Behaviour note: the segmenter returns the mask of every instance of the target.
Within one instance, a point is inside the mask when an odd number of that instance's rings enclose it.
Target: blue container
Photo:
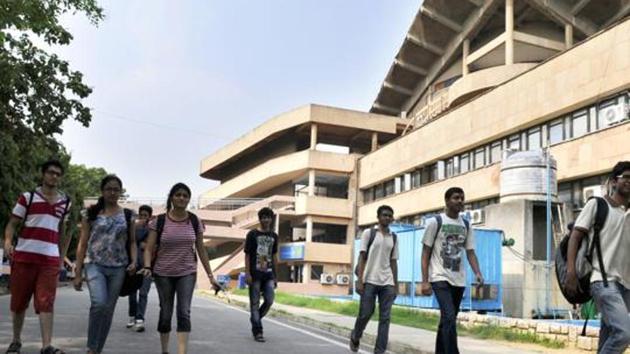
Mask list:
[[[238,277],[237,286],[240,289],[245,289],[246,287],[246,274],[245,272],[241,272]]]
[[[466,288],[461,306],[461,310],[486,311],[502,311],[502,257],[501,252],[503,232],[499,230],[474,228],[475,238],[475,250],[485,282],[484,288],[470,289],[474,279],[474,275],[466,259],[465,263],[467,268],[467,275]],[[421,264],[422,244],[425,228],[406,224],[394,224],[389,227],[396,233],[399,250],[398,268],[399,288],[399,294],[394,304],[422,308],[440,308],[434,295],[428,296],[420,296],[421,278]],[[360,240],[355,240],[354,249],[354,259],[356,264],[360,248]],[[358,300],[360,296],[354,291],[353,298]],[[471,296],[473,292],[478,296]]]

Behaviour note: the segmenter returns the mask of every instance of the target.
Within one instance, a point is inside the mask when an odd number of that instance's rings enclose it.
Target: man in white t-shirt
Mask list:
[[[356,290],[361,296],[359,315],[356,320],[355,325],[350,337],[350,349],[354,352],[358,351],[362,334],[374,311],[377,296],[379,303],[379,323],[374,353],[385,353],[387,348],[391,309],[396,297],[398,280],[397,273],[398,246],[395,234],[388,229],[394,218],[394,212],[390,206],[382,205],[377,210],[378,225],[373,228],[366,229],[363,233],[361,239],[361,247],[358,266],[357,286]]]
[[[440,307],[441,316],[436,341],[435,354],[459,354],[457,341],[456,320],[466,284],[466,270],[464,260],[464,253],[475,274],[477,284],[482,285],[484,281],[474,249],[475,242],[473,232],[467,220],[463,219],[460,215],[464,208],[464,191],[456,186],[447,190],[445,194],[446,211],[433,219],[428,220],[423,239],[422,266],[422,295],[430,295],[434,292]]]
[[[604,197],[608,205],[608,214],[599,235],[604,272],[600,268],[598,254],[594,250],[592,260],[593,272],[591,276],[591,294],[602,317],[599,339],[598,353],[609,354],[623,353],[630,343],[630,215],[628,211],[628,205],[630,201],[630,161],[623,161],[616,164],[609,178],[613,191],[612,195]],[[575,265],[578,248],[582,241],[583,237],[588,237],[589,247],[593,241],[595,219],[597,212],[597,202],[594,198],[587,202],[576,221],[569,242],[567,254],[567,280],[565,286],[566,290],[573,293],[577,290],[578,284]],[[605,284],[602,273],[606,274],[607,285]]]

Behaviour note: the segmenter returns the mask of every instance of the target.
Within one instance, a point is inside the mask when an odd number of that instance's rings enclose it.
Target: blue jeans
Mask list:
[[[158,292],[160,304],[160,309],[158,325],[158,333],[169,333],[171,330],[171,321],[174,308],[175,296],[177,296],[177,332],[191,332],[190,312],[192,299],[196,281],[196,272],[188,275],[175,277],[154,275],[154,281]]]
[[[375,309],[376,298],[378,297],[379,305],[379,320],[377,336],[374,353],[385,353],[387,348],[390,322],[391,310],[396,297],[396,290],[394,286],[389,285],[383,286],[379,286],[368,283],[364,284],[364,291],[360,299],[360,305],[359,314],[356,320],[354,328],[351,334],[352,341],[359,341]]]
[[[265,279],[267,280],[254,279],[252,283],[249,287],[250,313],[250,320],[252,327],[252,331],[253,335],[261,334],[263,333],[262,318],[266,316],[274,301],[274,289],[275,283],[274,279]],[[264,299],[262,306],[260,306],[261,291]]]
[[[145,316],[146,308],[148,300],[148,294],[150,290],[152,281],[151,277],[145,277],[142,285],[139,290],[134,292],[130,294],[128,298],[129,304],[129,317],[133,317],[137,320],[144,320]]]
[[[433,291],[440,307],[440,319],[436,341],[435,354],[459,354],[457,339],[457,332],[456,321],[463,296],[465,287],[456,287],[445,281],[441,281],[431,283]]]
[[[90,308],[88,330],[88,337],[87,348],[100,354],[104,346],[110,329],[115,308],[125,276],[125,267],[108,267],[90,263],[85,268],[86,279],[90,295],[91,304]]]
[[[601,280],[591,284],[591,294],[600,313],[602,318],[599,337],[598,353],[603,354],[618,354],[623,353],[630,343],[630,290],[626,288],[618,282],[609,282],[606,288]]]

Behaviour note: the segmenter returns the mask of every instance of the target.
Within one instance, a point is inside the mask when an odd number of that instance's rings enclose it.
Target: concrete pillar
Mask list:
[[[506,35],[505,48],[505,64],[510,65],[514,63],[514,0],[506,0],[505,7],[506,7],[505,18],[505,22],[506,26],[505,31]]]
[[[566,24],[565,27],[565,46],[567,50],[573,46],[573,26],[569,24]]]
[[[373,132],[372,135],[371,147],[371,151],[375,151],[378,147],[378,134],[377,132]]]
[[[306,263],[304,265],[303,263],[302,276],[302,283],[305,284],[309,283],[310,279],[311,267],[311,265]]]
[[[467,58],[469,54],[470,48],[470,41],[469,39],[465,39],[463,43],[462,68],[462,75],[465,76],[469,74],[469,68],[467,62]]]
[[[310,144],[310,148],[311,150],[315,150],[317,142],[318,128],[317,124],[313,124],[311,125]]]
[[[313,221],[312,216],[307,216],[306,219],[306,241],[307,243],[312,242],[313,230]]]
[[[274,225],[274,230],[276,234],[280,237],[279,235],[280,225],[280,215],[276,213]]]
[[[311,197],[315,195],[315,170],[309,170],[308,183],[308,189],[307,187],[308,192],[308,196]]]

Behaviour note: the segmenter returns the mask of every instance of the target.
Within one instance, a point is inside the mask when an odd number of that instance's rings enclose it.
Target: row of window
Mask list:
[[[626,92],[595,105],[580,109],[567,115],[527,129],[473,149],[464,153],[420,167],[410,172],[405,173],[379,184],[363,190],[363,204],[368,203],[430,183],[463,174],[501,161],[503,153],[506,149],[521,150],[534,150],[543,148],[548,140],[550,145],[555,145],[564,141],[580,137],[586,134],[610,127],[621,122],[626,121],[630,118],[630,93]]]

